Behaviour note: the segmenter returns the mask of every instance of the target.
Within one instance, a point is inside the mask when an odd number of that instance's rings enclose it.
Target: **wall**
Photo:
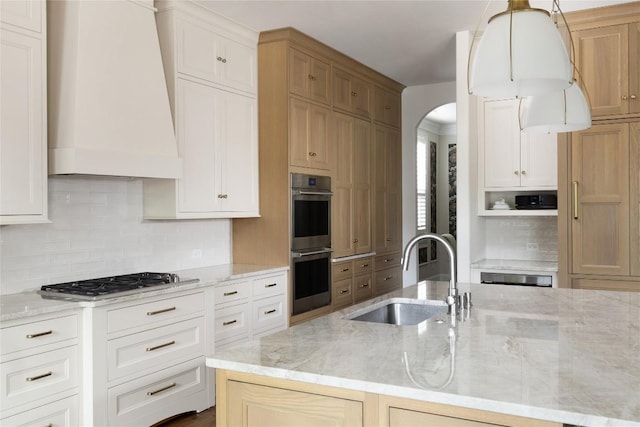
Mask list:
[[[230,220],[150,221],[142,220],[142,180],[124,178],[66,176],[68,177],[49,177],[49,224],[3,226],[0,230],[0,295],[39,287],[44,284],[144,271],[171,271],[188,268],[229,263],[231,259]]]
[[[456,100],[456,82],[451,82],[436,84],[406,87],[402,95],[402,174],[403,198],[402,202],[403,240],[405,245],[416,233],[416,141],[417,129],[424,116],[436,107]],[[403,275],[403,283],[405,287],[416,283],[418,278],[417,255],[415,250],[411,256],[409,268]]]

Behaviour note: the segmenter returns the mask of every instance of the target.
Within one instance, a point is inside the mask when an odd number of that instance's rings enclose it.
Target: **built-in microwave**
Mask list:
[[[331,177],[292,173],[291,178],[291,192],[292,202],[291,207],[292,211],[291,220],[291,250],[304,250],[331,247]]]

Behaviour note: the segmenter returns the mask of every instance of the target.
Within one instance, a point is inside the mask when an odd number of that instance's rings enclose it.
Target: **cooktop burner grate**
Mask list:
[[[193,283],[198,279],[181,280],[178,275],[170,273],[163,273],[144,272],[138,273],[107,277],[77,281],[42,286],[39,293],[44,296],[55,297],[66,297],[87,300],[93,300],[107,297],[108,296],[116,296],[141,292],[149,288],[158,289],[172,286],[180,284]]]

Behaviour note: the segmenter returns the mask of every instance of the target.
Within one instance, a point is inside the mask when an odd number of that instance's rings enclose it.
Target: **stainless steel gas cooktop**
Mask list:
[[[137,273],[92,279],[47,285],[42,286],[39,292],[44,298],[52,298],[85,301],[90,301],[117,297],[198,282],[200,279],[181,279],[177,274],[167,273],[142,272]]]

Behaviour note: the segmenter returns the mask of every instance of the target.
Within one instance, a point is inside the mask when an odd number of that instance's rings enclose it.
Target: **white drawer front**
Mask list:
[[[108,342],[108,379],[113,380],[131,374],[142,373],[146,370],[158,370],[181,361],[204,355],[204,318],[201,317],[122,337]]]
[[[167,417],[191,410],[203,410],[206,406],[206,393],[205,386],[206,370],[203,357],[177,365],[157,373],[108,389],[108,424],[114,426],[134,426],[150,425],[162,420]]]
[[[265,330],[280,327],[284,328],[286,324],[285,307],[285,299],[283,295],[277,296],[254,301],[253,308],[253,330],[255,334]]]
[[[250,292],[250,284],[248,281],[244,281],[218,286],[215,287],[214,298],[216,305],[248,299]]]
[[[1,351],[2,355],[38,347],[43,345],[50,344],[78,337],[78,320],[77,315],[70,315],[68,316],[29,323],[6,328],[0,330]]]
[[[79,425],[79,413],[78,398],[76,394],[67,398],[44,405],[0,420],[0,425],[9,427],[45,426],[66,427],[74,427]]]
[[[248,322],[249,306],[247,303],[237,305],[220,309],[216,309],[215,318],[215,337],[216,343],[222,340],[238,337],[248,337],[249,326]]]
[[[14,360],[0,364],[0,379],[1,383],[0,408],[3,410],[69,389],[78,385],[78,350],[76,345]]]
[[[286,274],[281,274],[262,278],[258,278],[253,281],[253,298],[261,298],[284,294],[287,287]]]
[[[204,310],[204,293],[199,293],[176,297],[118,309],[110,310],[107,315],[108,317],[108,333],[111,333],[141,326],[152,325],[153,323],[160,322],[199,312]]]

